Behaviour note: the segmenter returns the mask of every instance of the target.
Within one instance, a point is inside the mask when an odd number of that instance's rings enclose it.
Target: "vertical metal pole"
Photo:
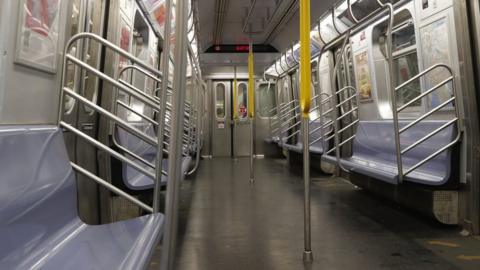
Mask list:
[[[233,101],[233,157],[235,161],[237,158],[236,152],[237,146],[236,148],[237,136],[237,130],[238,110],[238,103],[237,96],[238,98],[237,85],[237,68],[238,67],[234,66],[234,72]]]
[[[163,47],[161,62],[162,72],[163,75],[160,96],[160,105],[158,119],[158,127],[157,134],[158,146],[156,156],[156,181],[154,185],[153,202],[153,208],[154,212],[159,212],[160,208],[160,204],[161,182],[163,166],[163,149],[164,145],[163,142],[165,134],[166,101],[167,97],[169,73],[170,38],[171,28],[171,0],[166,0],[165,5],[167,12],[165,20]]]
[[[282,123],[281,110],[283,102],[282,98],[283,88],[283,80],[279,78],[276,82],[276,97],[277,115],[278,129],[277,131],[278,143],[281,147],[282,143],[281,124]]]
[[[378,4],[385,7],[389,10],[389,14],[387,30],[386,34],[387,38],[386,45],[387,43],[387,53],[388,75],[388,85],[391,95],[391,102],[393,121],[394,133],[396,152],[396,158],[398,173],[398,183],[403,183],[403,166],[401,154],[401,148],[399,128],[399,120],[397,108],[396,94],[395,85],[393,79],[393,53],[392,30],[394,22],[394,9],[392,3],[384,3],[379,0],[377,0]]]
[[[248,105],[250,121],[250,182],[254,182],[254,121],[255,115],[254,110],[255,112],[254,95],[254,69],[253,46],[250,42],[249,47],[248,67],[249,75],[249,86],[248,93],[249,91],[248,98],[249,100]]]
[[[180,181],[182,177],[182,164],[181,160],[182,156],[182,136],[184,131],[183,127],[185,99],[186,73],[187,57],[187,13],[188,1],[176,1],[176,27],[175,31],[176,35],[174,59],[175,65],[175,70],[173,82],[172,113],[172,127],[169,154],[168,175],[165,216],[166,214],[165,231],[163,241],[161,264],[162,270],[172,270],[174,266],[174,259],[176,244],[177,227],[178,217],[178,209],[180,186]]]
[[[202,99],[200,90],[202,86],[201,85],[200,80],[197,73],[195,72],[192,74],[195,75],[195,79],[193,82],[194,87],[193,88],[195,92],[195,104],[196,110],[193,110],[195,113],[196,118],[195,119],[196,124],[195,131],[195,142],[196,148],[195,155],[196,153],[195,160],[195,164],[193,168],[188,172],[187,171],[187,175],[190,175],[194,173],[198,168],[200,160],[200,136],[201,129],[200,131],[201,121],[201,115],[200,111],[201,107],[201,101]]]
[[[311,246],[311,223],[310,194],[310,175],[309,142],[309,117],[302,117],[301,126],[302,131],[303,149],[303,157],[304,189],[304,246],[303,261],[308,262],[313,261],[313,256]]]
[[[304,247],[303,258],[304,262],[309,262],[313,261],[313,255],[311,247],[311,220],[310,197],[310,176],[309,172],[310,168],[309,155],[309,116],[311,97],[311,71],[310,60],[311,56],[310,45],[310,0],[300,0],[300,70],[301,74],[300,83],[300,92],[301,120],[303,141],[304,195]]]

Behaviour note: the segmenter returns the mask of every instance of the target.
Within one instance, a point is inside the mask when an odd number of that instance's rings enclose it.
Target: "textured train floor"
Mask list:
[[[176,269],[183,270],[242,270],[273,269],[278,270],[318,269],[480,269],[480,238],[459,236],[460,228],[442,225],[357,188],[342,179],[319,175],[312,178],[312,241],[314,261],[310,266],[302,263],[303,239],[303,181],[300,173],[288,167],[286,160],[268,159],[255,161],[255,184],[249,184],[249,159],[222,159],[203,160],[195,178],[185,182],[182,188],[182,195]]]

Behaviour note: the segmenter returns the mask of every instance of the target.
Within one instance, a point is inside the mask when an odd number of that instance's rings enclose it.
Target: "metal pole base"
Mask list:
[[[304,251],[303,254],[303,261],[306,262],[312,262],[313,260],[313,255],[312,251]]]

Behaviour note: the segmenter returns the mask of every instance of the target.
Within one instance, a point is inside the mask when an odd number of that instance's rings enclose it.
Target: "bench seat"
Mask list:
[[[0,127],[0,134],[0,207],[0,269],[142,269],[147,266],[152,253],[161,236],[163,230],[164,216],[160,214],[148,215],[124,221],[101,225],[86,225],[77,215],[77,194],[75,177],[65,147],[62,133],[57,127],[47,126],[29,126],[27,127]]]
[[[283,147],[288,150],[291,151],[298,153],[303,153],[303,143],[301,139],[301,133],[299,133],[296,135],[298,139],[296,144],[292,145],[293,144],[286,144],[288,143],[283,144]],[[319,130],[315,130],[316,129],[320,126],[320,122],[316,121],[310,121],[309,129],[311,133],[314,129],[315,131],[309,135],[309,142],[312,142],[321,137],[321,131]],[[324,154],[323,153],[323,149],[322,140],[319,140],[309,146],[309,152],[313,154],[320,155]]]
[[[121,128],[117,127],[117,131],[116,133],[119,144],[153,164],[155,163],[156,155],[156,148]],[[140,172],[134,168],[123,163],[122,170],[122,176],[125,186],[132,190],[137,191],[153,189],[154,185],[154,179]],[[182,158],[182,170],[184,176],[187,173],[192,159],[189,155]],[[152,138],[156,137],[152,125],[137,126],[138,129],[142,130]],[[127,154],[124,154],[137,164],[150,171],[154,174],[154,169],[140,162]],[[162,167],[164,171],[168,171],[168,158],[163,158]],[[161,184],[166,186],[167,178],[164,174],[161,179]]]
[[[394,134],[392,121],[360,121],[353,144],[353,156],[341,159],[341,164],[347,169],[377,179],[393,184],[397,184],[398,180],[398,174],[396,160],[396,155]],[[406,175],[404,180],[410,182],[433,186],[443,185],[451,178],[452,150],[448,149],[414,171]],[[456,133],[454,126],[449,126],[439,133],[422,143],[405,154],[402,158],[404,171],[413,166],[433,153],[445,145],[454,140]],[[446,123],[446,121],[424,121],[404,132],[400,137],[401,145],[401,149],[404,149]],[[328,162],[335,162],[335,158],[330,156],[323,159]],[[410,122],[402,120],[399,124],[400,128],[405,126]]]

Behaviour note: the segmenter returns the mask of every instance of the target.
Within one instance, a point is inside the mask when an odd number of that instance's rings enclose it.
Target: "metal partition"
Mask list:
[[[113,78],[93,67],[69,53],[72,45],[81,40],[89,40],[98,42],[101,48],[105,47],[151,73],[160,76],[160,72],[150,67],[139,59],[130,54],[119,47],[95,34],[89,33],[81,33],[72,37],[65,47],[64,56],[60,96],[60,107],[58,115],[58,120],[59,126],[68,131],[69,131],[98,149],[107,153],[111,156],[132,167],[141,173],[154,180],[154,186],[160,185],[160,180],[163,172],[159,166],[155,166],[155,174],[116,151],[68,123],[63,120],[63,104],[64,96],[67,95],[93,110],[100,115],[108,119],[141,140],[159,149],[157,140],[144,132],[139,130],[114,114],[104,109],[66,86],[65,86],[68,63],[73,64],[74,68],[87,72],[133,96],[152,107],[157,106],[154,102],[127,87]],[[149,212],[153,212],[155,208],[147,205],[117,188],[105,180],[98,177],[75,163],[71,162],[72,167],[81,174],[95,181],[114,193],[130,201],[136,205]]]
[[[230,109],[231,101],[231,81],[214,81],[212,85],[213,86],[212,93],[212,113],[213,111],[211,126],[212,124],[212,155],[215,157],[228,157],[232,155],[231,140],[232,133],[231,124],[231,107]]]
[[[333,135],[326,137],[323,141],[324,149],[328,149],[328,144],[331,139],[334,139],[334,147],[333,147],[325,152],[326,156],[334,150],[337,164],[341,169],[345,170],[342,166],[340,160],[341,153],[340,152],[341,147],[354,139],[356,135],[355,132],[355,128],[359,121],[358,115],[359,107],[359,98],[358,91],[352,86],[345,86],[334,93],[330,98],[334,105],[324,115],[333,115],[331,122],[327,122],[327,127],[333,126]],[[350,36],[350,31],[347,31],[340,53],[338,54],[332,76],[332,81],[335,81],[341,61],[345,59],[347,46]],[[347,119],[352,121],[344,126],[342,125]],[[353,135],[345,137],[348,131],[352,131]]]
[[[401,150],[400,143],[397,144],[396,152],[402,166],[398,168],[399,174],[398,181],[401,183],[406,175],[412,172],[448,149],[452,147],[460,140],[461,134],[461,127],[459,109],[457,103],[458,99],[457,98],[458,95],[455,83],[455,78],[452,70],[448,65],[442,64],[437,64],[430,67],[413,77],[409,80],[398,86],[393,89],[392,95],[396,95],[397,92],[409,85],[413,82],[422,78],[434,71],[440,69],[446,69],[449,75],[442,81],[436,85],[422,93],[407,103],[399,107],[395,104],[393,110],[396,121],[398,121],[398,114],[416,102],[425,98],[447,84],[451,84],[453,89],[451,97],[437,106],[433,108],[397,131],[397,135],[399,139],[401,134],[405,132],[442,109],[450,105],[454,108],[455,114],[454,118],[450,120],[435,130],[418,140]],[[439,149],[406,170],[403,170],[403,162],[402,157],[408,152],[437,134],[449,126],[453,125],[455,124],[457,131],[456,137],[450,142],[445,145],[438,145]]]
[[[160,118],[161,110],[165,106],[165,119],[158,119],[158,122],[150,117],[138,112],[128,104],[118,100],[118,94],[121,89],[116,89],[116,92],[114,96],[114,114],[118,116],[118,108],[119,106],[143,119],[158,128],[160,122],[164,127],[164,131],[163,136],[167,141],[163,141],[164,148],[163,153],[169,154],[167,148],[169,144],[167,140],[171,140],[170,129],[171,131],[171,117],[172,105],[166,101],[162,102],[157,96],[146,94],[142,89],[138,89],[130,83],[122,79],[124,73],[129,70],[138,72],[153,80],[158,84],[162,85],[163,78],[155,76],[144,69],[133,65],[128,65],[122,69],[117,77],[117,80],[137,94],[141,96],[155,104],[155,106],[151,107],[152,111],[157,114],[157,117]],[[184,124],[183,125],[186,132],[182,136],[182,140],[184,144],[183,155],[186,156],[191,152],[189,150],[193,147],[194,137],[195,123],[194,119],[195,111],[192,110],[193,106],[185,100]],[[123,151],[135,157],[137,156],[121,145],[116,139],[116,130],[117,124],[114,123],[115,126],[113,130],[113,141],[116,146]],[[169,87],[167,91],[167,95],[171,95],[173,90]],[[130,99],[134,96],[129,93],[126,93]],[[155,90],[155,94],[160,90],[160,88]],[[149,103],[144,103],[148,106],[152,105]]]

